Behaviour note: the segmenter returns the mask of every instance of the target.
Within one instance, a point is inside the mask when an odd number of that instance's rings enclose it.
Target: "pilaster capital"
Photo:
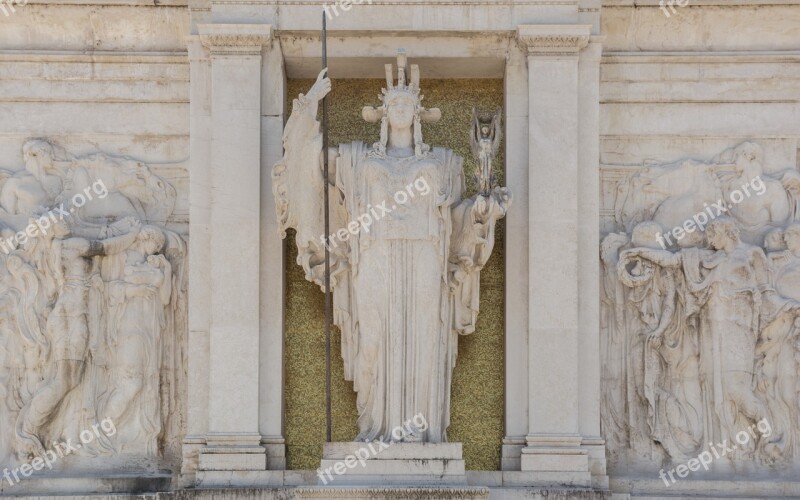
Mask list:
[[[257,55],[261,53],[262,47],[270,42],[273,36],[272,25],[266,24],[199,24],[198,31],[202,44],[210,50],[212,55]]]
[[[517,29],[517,38],[526,49],[529,55],[575,55],[589,44],[592,25],[520,25]]]

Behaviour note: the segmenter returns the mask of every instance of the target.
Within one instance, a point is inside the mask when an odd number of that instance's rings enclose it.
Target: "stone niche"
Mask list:
[[[469,470],[500,470],[500,447],[503,439],[504,357],[503,313],[504,309],[504,220],[500,220],[496,231],[494,252],[482,272],[480,313],[475,333],[462,337],[454,374],[451,423],[448,435],[450,441],[463,443],[465,461]],[[304,279],[303,271],[296,263],[297,251],[293,233],[287,238],[286,273],[287,284],[286,307],[286,417],[287,469],[316,469],[320,464],[325,436],[324,344],[319,341],[324,330],[324,296],[318,287]],[[503,85],[501,80],[424,80],[425,103],[442,109],[448,123],[427,125],[425,133],[426,141],[454,149],[465,158],[464,168],[468,194],[477,192],[472,174],[476,163],[470,151],[468,134],[473,106],[485,110],[494,110],[503,103]],[[331,143],[359,140],[372,141],[379,133],[379,124],[367,124],[353,109],[375,101],[375,91],[386,82],[363,80],[336,80],[331,100]],[[357,435],[355,394],[350,383],[345,381],[339,333],[337,328],[333,337],[333,441],[350,441]],[[314,80],[289,80],[288,91],[290,97],[306,91]],[[499,184],[504,185],[502,149],[495,161]],[[458,89],[459,98],[453,98],[453,89]]]

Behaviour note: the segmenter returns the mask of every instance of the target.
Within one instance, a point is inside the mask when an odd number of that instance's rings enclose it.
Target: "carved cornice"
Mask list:
[[[202,44],[210,50],[213,55],[253,55],[260,54],[263,46],[269,44],[273,35],[271,25],[251,24],[203,24],[198,26],[198,30]]]
[[[591,25],[520,25],[517,29],[517,35],[520,42],[527,48],[528,54],[533,55],[574,55],[587,46],[590,40],[591,32]]]
[[[547,36],[524,37],[522,41],[526,44],[529,53],[576,53],[587,45],[589,37],[585,36],[549,35]]]

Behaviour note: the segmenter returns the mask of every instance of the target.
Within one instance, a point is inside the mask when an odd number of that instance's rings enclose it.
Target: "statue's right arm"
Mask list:
[[[330,90],[330,82],[324,69],[308,93],[294,100],[294,107],[285,127],[283,136],[284,156],[272,169],[272,187],[281,237],[285,237],[289,228],[295,229],[295,239],[298,249],[298,262],[303,266],[307,279],[319,284],[323,277],[325,246],[329,234],[342,227],[336,210],[331,210],[330,229],[326,232],[324,225],[324,203],[322,195],[325,189],[325,181],[322,174],[323,144],[322,131],[317,116],[320,101]],[[336,186],[338,150],[329,149],[329,182]],[[331,191],[332,207],[340,198]],[[332,270],[336,268],[336,254],[332,254]]]
[[[134,243],[142,225],[137,221],[130,232],[122,235],[100,240],[92,240],[92,244],[90,253],[94,255],[112,255],[117,254],[125,250]]]
[[[322,133],[317,116],[320,101],[330,92],[331,86],[330,79],[326,76],[327,69],[322,69],[315,83],[306,95],[301,94],[294,100],[291,114],[284,128],[283,141],[285,155],[280,167],[276,166],[278,175],[286,168],[295,169],[303,169],[312,165],[302,166],[311,158],[319,158],[320,167],[323,161],[322,148]],[[331,158],[331,167],[335,173],[335,159]]]
[[[650,333],[650,337],[661,337],[667,329],[673,319],[676,308],[676,290],[675,277],[672,271],[666,271],[664,275],[663,287],[664,297],[662,304],[663,307],[659,323],[656,329]]]
[[[17,199],[16,194],[16,180],[9,176],[8,176],[5,184],[0,186],[3,190],[0,190],[0,207],[8,214],[14,214],[16,211],[16,204]]]
[[[291,122],[293,118],[297,121],[302,121],[304,125],[317,125],[314,127],[314,133],[319,133],[318,127],[319,123],[316,119],[320,101],[331,91],[331,82],[327,75],[327,68],[320,72],[314,84],[307,94],[300,94],[298,98],[293,101],[293,107],[290,119]]]
[[[665,250],[661,250],[646,248],[633,248],[622,252],[620,260],[627,260],[628,257],[637,256],[643,258],[663,267],[676,267],[680,266],[682,262],[681,256],[682,255]]]

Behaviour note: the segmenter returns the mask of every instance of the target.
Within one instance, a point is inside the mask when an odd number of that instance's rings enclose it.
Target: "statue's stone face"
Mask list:
[[[750,144],[746,144],[737,148],[736,153],[737,157],[743,158],[748,161],[754,161],[759,155],[757,149],[754,145]]]
[[[32,149],[25,154],[26,169],[35,175],[45,173],[46,169],[52,166],[53,162],[53,156],[51,152],[44,148],[37,147]]]
[[[736,170],[739,175],[745,174],[753,177],[762,173],[762,169],[760,164],[760,160],[762,156],[758,146],[754,144],[744,144],[736,149],[734,156],[735,158]]]
[[[396,129],[402,129],[409,128],[413,123],[416,104],[415,100],[412,96],[400,94],[391,98],[387,106],[387,113],[390,127]]]
[[[67,223],[63,220],[59,220],[58,222],[54,223],[52,233],[53,237],[60,239],[66,238],[70,233],[70,229]]]
[[[164,238],[158,229],[151,227],[145,227],[140,231],[138,238],[142,245],[143,252],[147,255],[151,255],[158,252],[164,244]]]
[[[784,237],[785,242],[787,247],[792,253],[796,254],[800,254],[800,227],[792,227],[785,232]]]
[[[718,234],[716,230],[710,228],[707,232],[707,237],[708,243],[710,247],[716,250],[723,248],[723,241],[722,236]]]
[[[786,248],[784,242],[784,235],[782,231],[774,230],[767,234],[765,238],[764,246],[766,251],[779,251]]]

